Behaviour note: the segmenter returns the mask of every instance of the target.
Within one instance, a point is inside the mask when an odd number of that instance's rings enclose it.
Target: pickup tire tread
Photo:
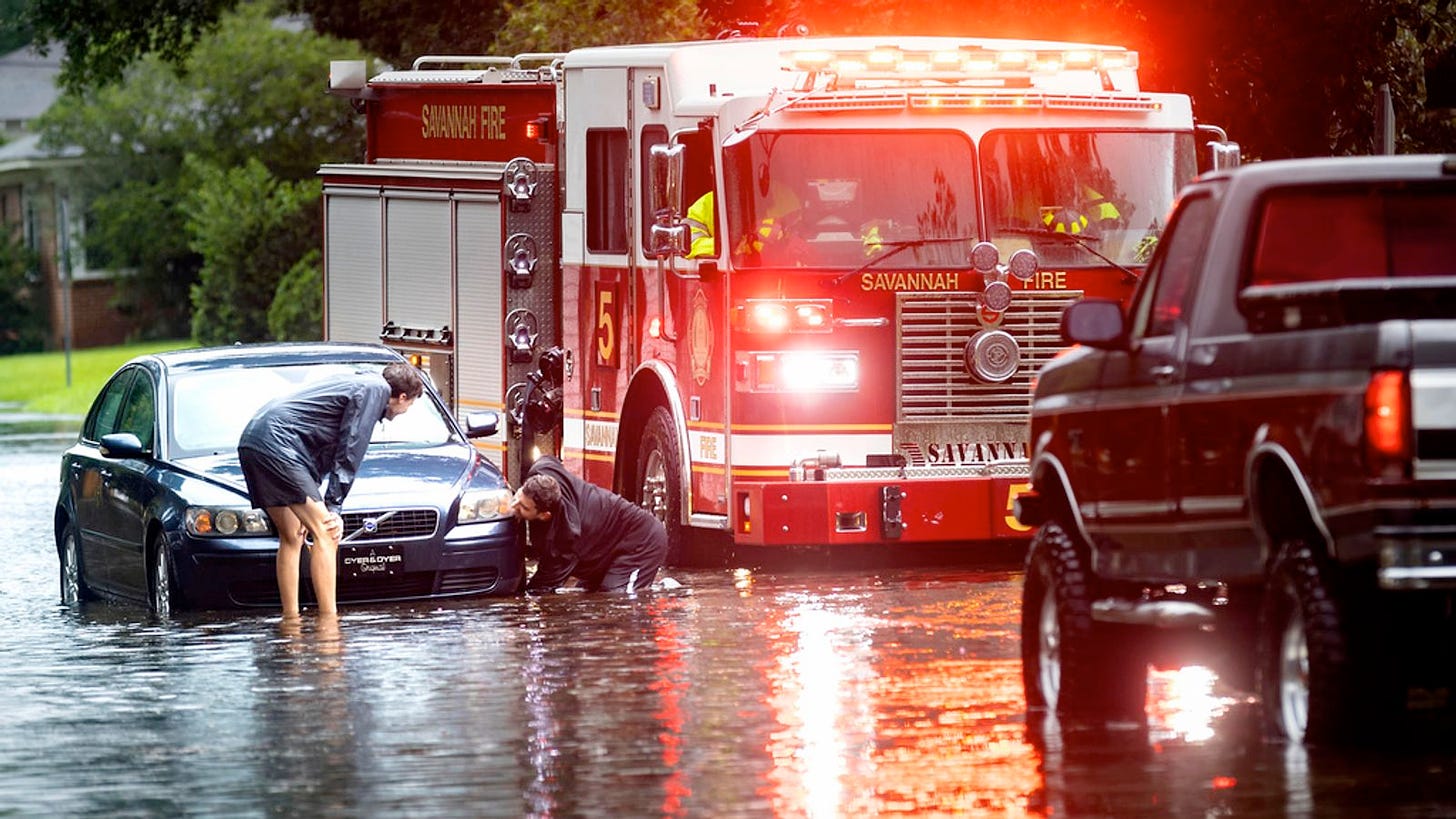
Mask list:
[[[1023,591],[1022,620],[1023,680],[1028,709],[1053,710],[1061,717],[1076,719],[1143,718],[1147,688],[1147,666],[1131,640],[1116,639],[1112,628],[1094,621],[1091,611],[1091,580],[1083,553],[1059,524],[1051,522],[1040,527],[1030,547]],[[1055,635],[1042,628],[1042,613],[1049,600],[1055,608]],[[1047,663],[1057,663],[1060,668],[1050,669]]]
[[[1312,550],[1300,539],[1285,541],[1267,584],[1260,619],[1260,652],[1258,683],[1265,719],[1272,731],[1290,740],[1315,744],[1346,738],[1358,720],[1354,696],[1355,678],[1350,660],[1350,645],[1333,590]],[[1297,613],[1299,621],[1293,628],[1302,629],[1306,656],[1303,685],[1307,696],[1305,726],[1293,725],[1282,700],[1287,686],[1301,682],[1290,678],[1294,671],[1283,658],[1282,643]]]

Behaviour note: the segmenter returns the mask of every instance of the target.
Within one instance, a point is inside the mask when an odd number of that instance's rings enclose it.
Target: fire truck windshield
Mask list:
[[[976,237],[977,214],[971,143],[964,134],[949,132],[848,133],[842,132],[760,132],[725,149],[724,163],[728,250],[738,267],[856,268],[893,252],[896,268],[965,268]]]
[[[1193,134],[1165,132],[1031,131],[991,131],[980,142],[989,238],[1005,255],[1020,247],[1032,247],[1043,267],[1085,267],[1147,264],[1177,190],[1197,173]]]

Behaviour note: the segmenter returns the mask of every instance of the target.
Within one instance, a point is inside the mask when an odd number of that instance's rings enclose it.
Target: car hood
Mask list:
[[[472,467],[475,457],[473,448],[455,443],[433,447],[398,449],[375,448],[368,453],[345,503],[345,509],[389,506],[428,505],[448,508],[458,493],[458,487]],[[187,470],[200,479],[246,497],[246,486],[236,452],[228,454],[187,459],[184,463]]]

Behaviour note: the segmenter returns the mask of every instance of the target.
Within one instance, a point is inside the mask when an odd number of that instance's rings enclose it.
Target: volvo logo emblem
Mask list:
[[[363,521],[362,528],[367,533],[374,533],[378,531],[380,521],[375,518],[368,518]]]

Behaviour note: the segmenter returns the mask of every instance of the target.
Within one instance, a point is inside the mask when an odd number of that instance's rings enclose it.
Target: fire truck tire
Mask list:
[[[1030,547],[1023,589],[1022,616],[1023,682],[1028,709],[1054,712],[1060,717],[1078,719],[1142,719],[1147,687],[1147,666],[1131,640],[1118,638],[1107,625],[1094,622],[1091,609],[1091,574],[1086,570],[1085,552],[1077,548],[1071,536],[1055,520],[1040,527]]]
[[[657,407],[652,412],[644,428],[638,454],[637,469],[637,497],[639,504],[664,523],[668,538],[667,565],[679,565],[684,557],[686,530],[681,523],[682,497],[679,491],[681,456],[671,417],[665,408]]]

